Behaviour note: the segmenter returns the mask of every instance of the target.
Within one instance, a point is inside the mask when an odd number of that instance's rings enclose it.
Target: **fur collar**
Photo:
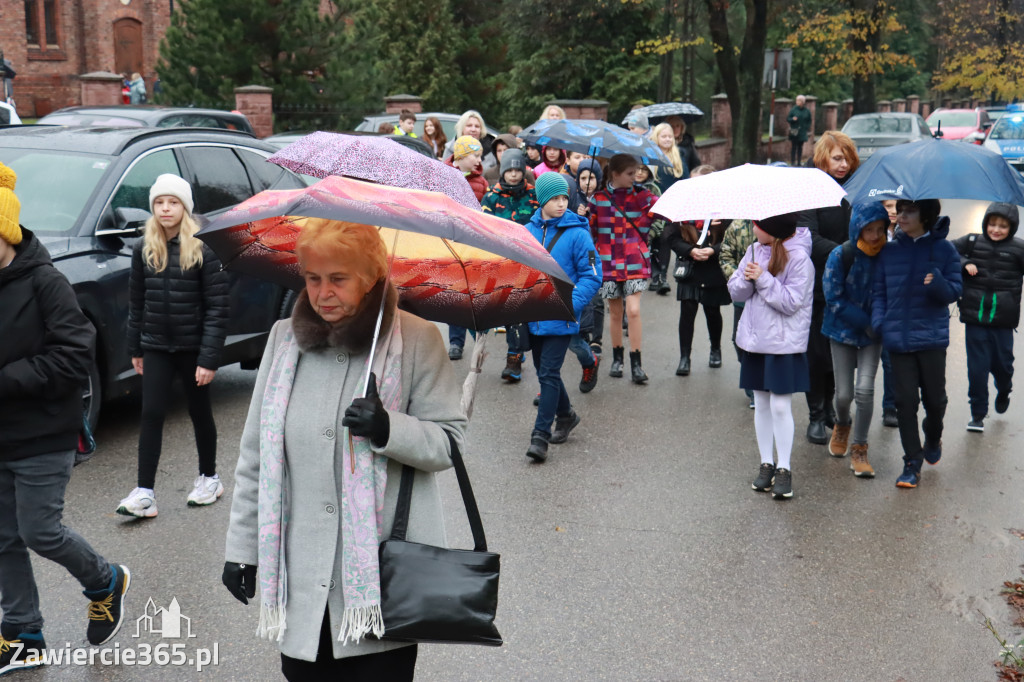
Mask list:
[[[381,335],[386,334],[391,327],[397,307],[398,294],[394,286],[382,279],[364,297],[354,316],[335,325],[330,324],[319,317],[312,307],[305,289],[301,291],[295,303],[291,319],[296,340],[302,352],[327,348],[344,348],[353,353],[359,354],[368,350],[371,344],[382,295],[386,288],[387,297],[381,327]]]

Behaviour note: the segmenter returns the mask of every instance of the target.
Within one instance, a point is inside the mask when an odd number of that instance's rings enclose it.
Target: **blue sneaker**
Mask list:
[[[922,452],[924,459],[931,465],[936,465],[940,460],[942,455],[941,440],[939,442],[933,443],[926,441],[924,444]]]
[[[919,463],[906,463],[902,474],[897,479],[896,486],[903,488],[916,488],[919,482],[920,477],[919,470]]]
[[[0,676],[15,670],[37,667],[43,664],[42,654],[46,646],[44,639],[41,632],[22,632],[8,640],[6,635],[0,634]]]

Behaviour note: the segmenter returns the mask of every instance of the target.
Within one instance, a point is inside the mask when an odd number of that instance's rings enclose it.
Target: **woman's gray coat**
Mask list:
[[[286,416],[285,443],[290,518],[284,543],[287,574],[286,628],[279,649],[290,658],[315,661],[325,606],[329,606],[336,658],[380,652],[403,644],[363,638],[360,643],[343,645],[337,639],[343,613],[340,510],[342,483],[342,418],[355,393],[366,355],[346,342],[306,351],[297,329],[301,352]],[[417,468],[413,490],[408,540],[447,547],[442,505],[434,473],[451,467],[449,442],[444,430],[451,432],[462,448],[467,420],[460,404],[461,392],[437,326],[406,312],[393,311],[400,315],[403,345],[401,412],[389,411],[390,434],[387,446],[373,450],[388,457],[384,512],[385,539],[393,523],[403,463]],[[274,351],[287,327],[303,315],[314,315],[303,292],[292,319],[282,320],[273,327],[260,368],[241,442],[225,554],[227,562],[257,564],[257,516],[260,409]]]

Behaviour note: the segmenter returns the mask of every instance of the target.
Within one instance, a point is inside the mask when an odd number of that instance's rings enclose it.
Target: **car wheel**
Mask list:
[[[83,410],[91,428],[95,432],[98,421],[102,399],[102,382],[100,372],[99,364],[95,361],[90,368],[86,385],[83,392]]]

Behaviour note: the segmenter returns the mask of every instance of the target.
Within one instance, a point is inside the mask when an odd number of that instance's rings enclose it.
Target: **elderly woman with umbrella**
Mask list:
[[[435,325],[396,308],[397,292],[388,280],[388,254],[375,226],[308,218],[294,246],[305,282],[290,319],[277,323],[270,334],[242,437],[226,550],[223,583],[243,603],[255,595],[257,565],[261,573],[260,633],[279,642],[284,675],[288,680],[313,679],[328,673],[342,679],[413,679],[417,646],[366,638],[380,632],[381,615],[377,553],[383,530],[392,525],[403,463],[416,468],[409,536],[427,544],[445,545],[442,504],[434,473],[451,466],[449,435],[462,444],[466,422],[460,388],[447,361],[444,344]],[[380,329],[375,355],[371,355],[376,324]]]

